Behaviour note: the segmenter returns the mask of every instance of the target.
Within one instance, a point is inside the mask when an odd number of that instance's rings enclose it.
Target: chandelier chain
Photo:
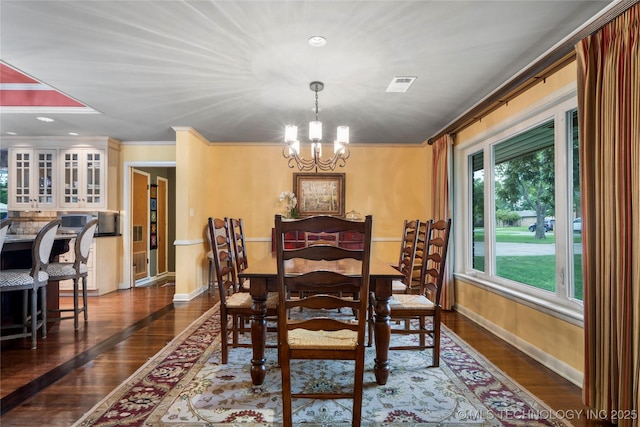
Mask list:
[[[318,104],[318,89],[316,85],[315,92],[315,120],[318,121],[318,113],[319,109]]]

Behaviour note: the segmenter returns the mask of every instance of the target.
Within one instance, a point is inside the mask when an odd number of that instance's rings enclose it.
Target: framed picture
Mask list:
[[[299,216],[303,217],[317,215],[330,215],[344,217],[345,213],[345,173],[326,173],[322,174],[314,173],[293,173],[293,191],[297,198],[297,204]]]

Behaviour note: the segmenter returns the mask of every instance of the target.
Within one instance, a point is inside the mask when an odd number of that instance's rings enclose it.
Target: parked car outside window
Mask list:
[[[582,229],[582,222],[581,217],[577,218],[573,221],[573,231],[576,232],[581,233]]]
[[[555,223],[555,219],[545,219],[544,223],[545,231],[549,231],[554,230]],[[536,229],[536,223],[533,223],[528,227],[529,231],[534,232]]]

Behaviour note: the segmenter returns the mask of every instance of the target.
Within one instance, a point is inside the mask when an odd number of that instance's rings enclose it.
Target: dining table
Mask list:
[[[264,381],[266,373],[265,360],[265,351],[267,334],[266,315],[266,300],[269,292],[277,292],[277,265],[276,256],[274,252],[271,255],[251,264],[238,275],[241,280],[250,279],[250,292],[252,299],[251,334],[252,351],[251,370],[250,374],[254,385],[261,385]],[[401,279],[405,276],[388,263],[372,257],[370,261],[370,290],[375,296],[374,319],[374,338],[376,355],[374,366],[374,371],[377,384],[382,385],[386,384],[390,370],[388,358],[390,337],[391,333],[389,300],[392,294],[392,281]],[[290,263],[285,266],[287,273],[294,274],[307,267],[294,263]],[[347,260],[341,260],[341,269],[350,269],[356,274],[360,274],[360,269],[343,263]],[[351,260],[354,264],[360,261]],[[313,269],[318,266],[311,264]]]

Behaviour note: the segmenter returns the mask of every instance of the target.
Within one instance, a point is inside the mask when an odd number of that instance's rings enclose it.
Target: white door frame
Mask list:
[[[157,181],[164,181],[165,183],[166,194],[165,195],[165,207],[164,212],[165,210],[164,234],[165,238],[163,243],[164,247],[165,261],[164,259],[165,271],[163,272],[158,271],[156,275],[160,275],[168,273],[168,244],[167,240],[168,234],[168,213],[169,199],[168,195],[169,183],[169,179],[157,176]],[[157,265],[160,263],[157,261]]]
[[[131,227],[132,193],[132,176],[134,168],[161,167],[176,167],[176,161],[170,162],[131,161],[123,163],[123,209],[121,212],[121,223],[122,227],[121,232],[123,239],[123,256],[122,277],[123,283],[118,287],[121,289],[128,289],[133,287],[135,283],[133,279],[131,261],[132,263],[132,244],[130,232]]]

